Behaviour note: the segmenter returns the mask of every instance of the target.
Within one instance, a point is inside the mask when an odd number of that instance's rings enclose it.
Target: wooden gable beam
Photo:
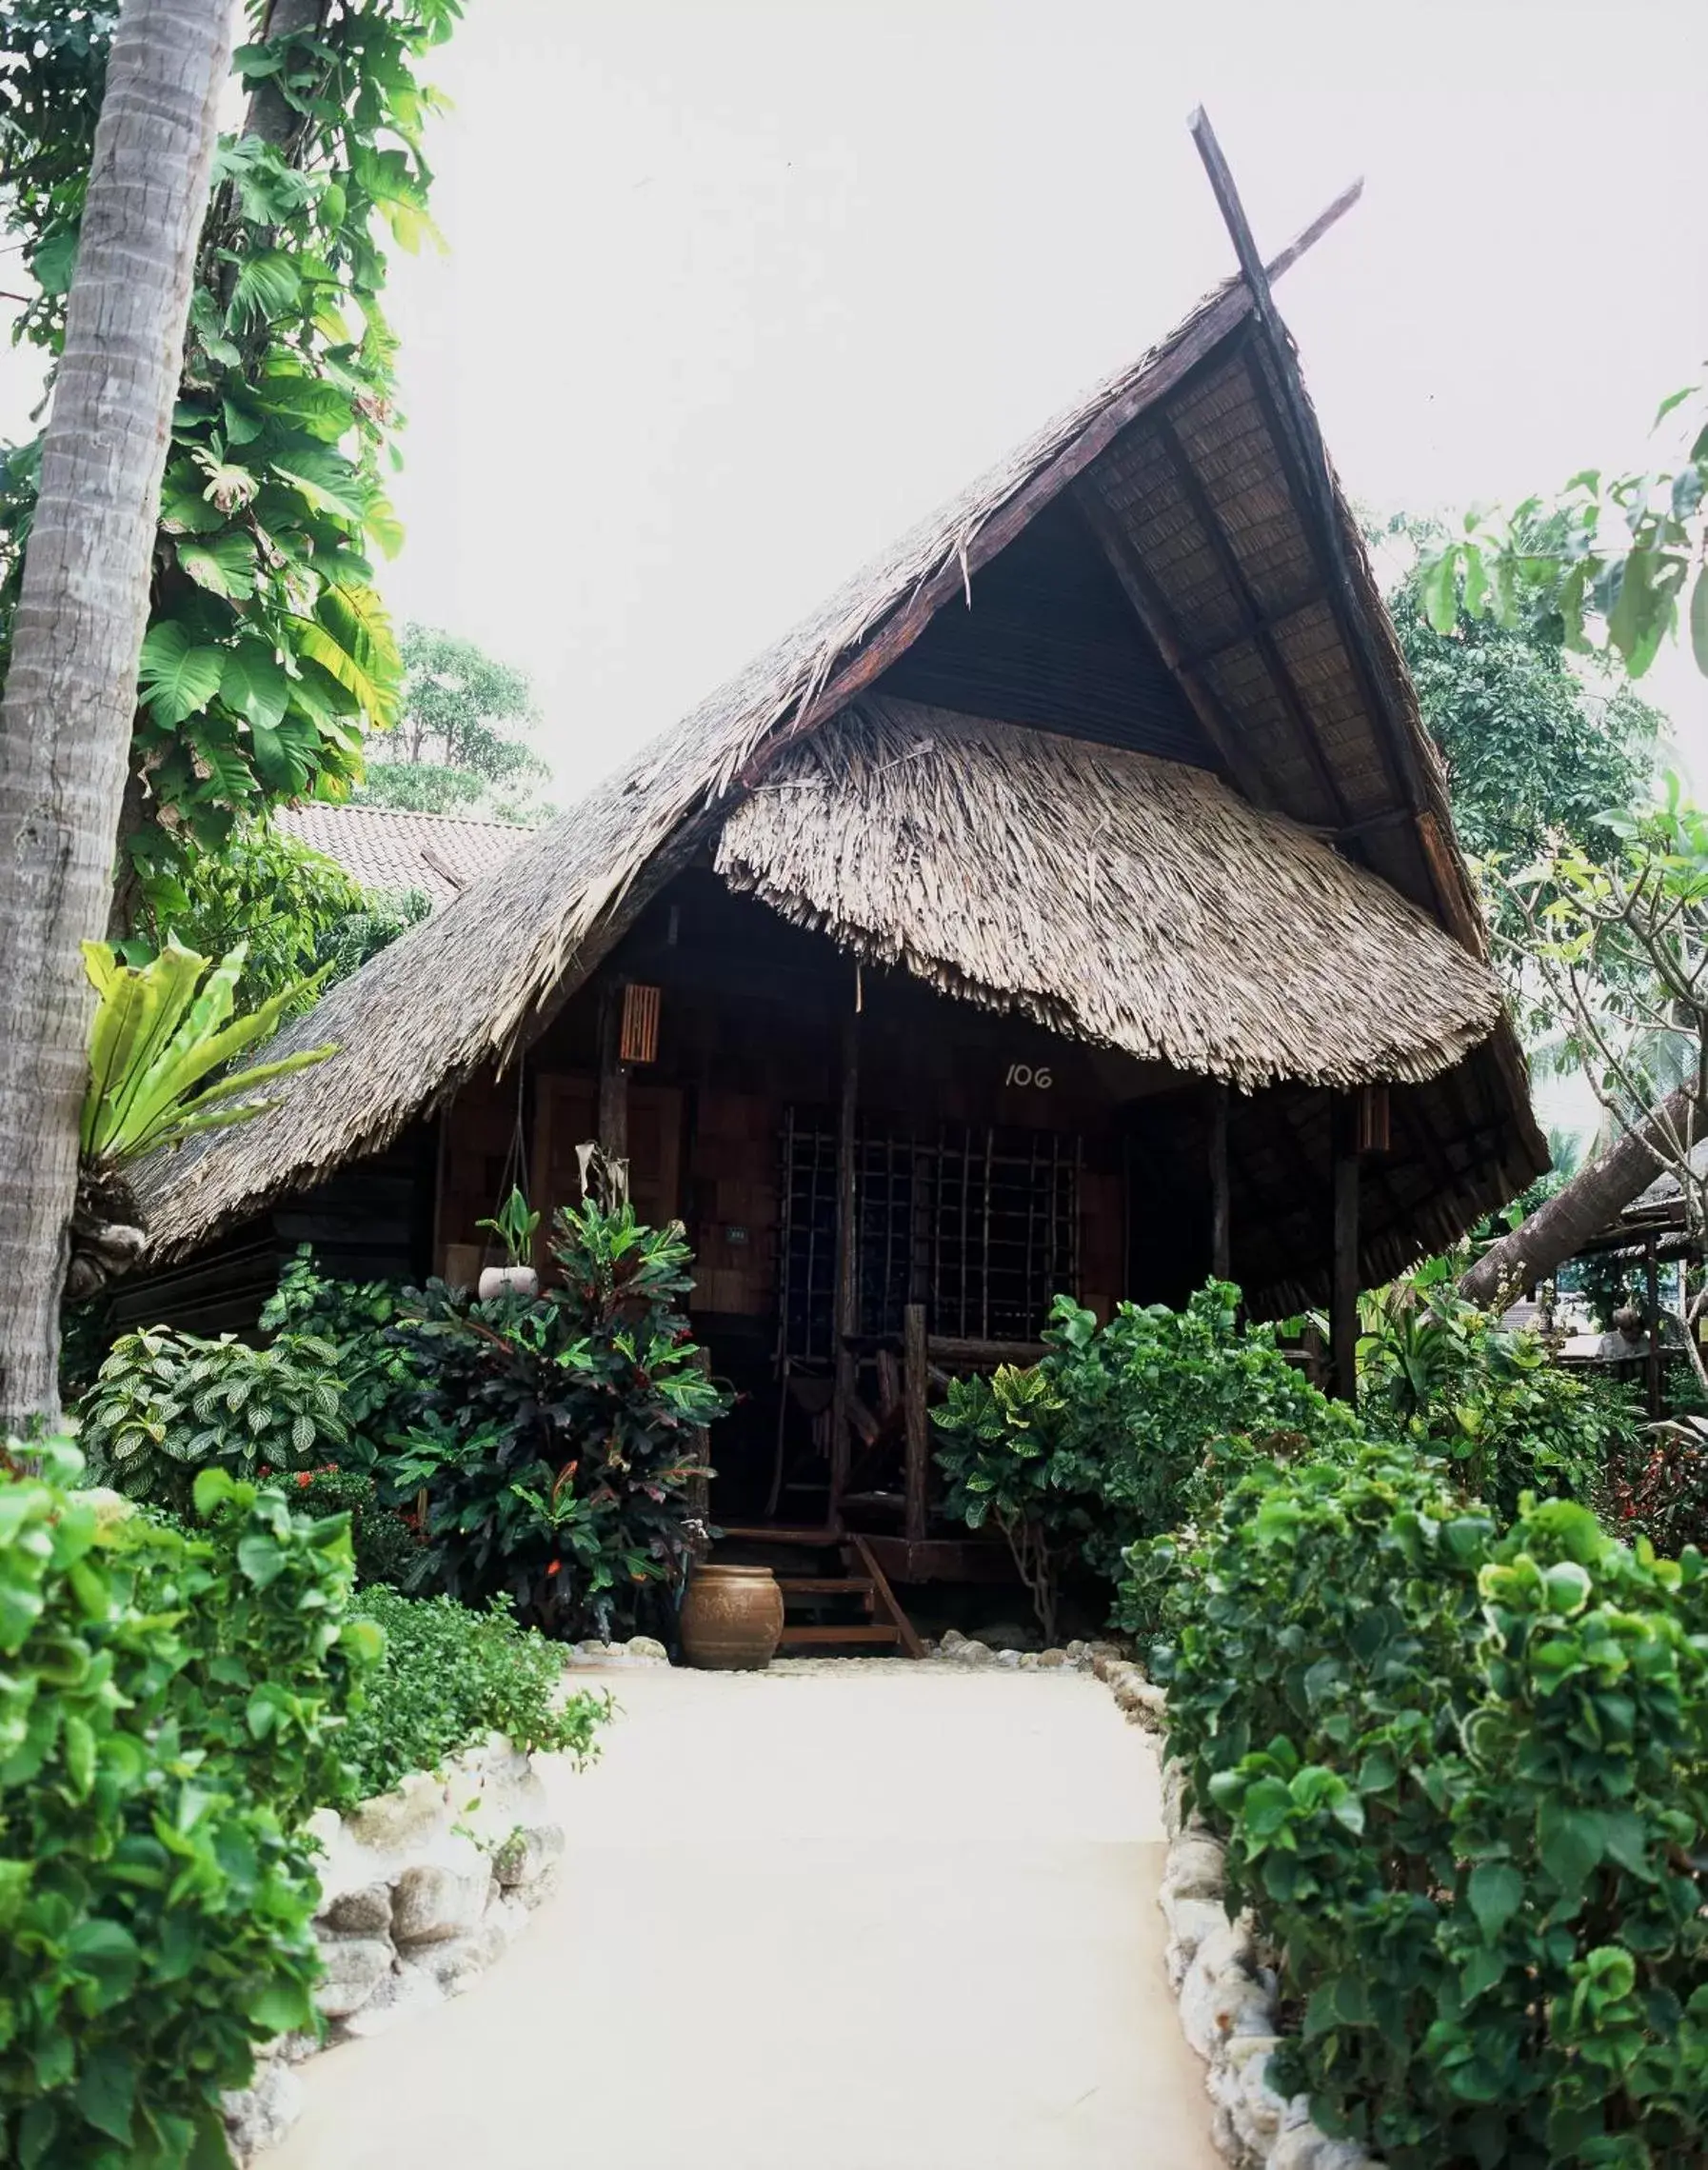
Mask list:
[[[1218,512],[1173,422],[1164,414],[1156,422],[1155,434],[1166,466],[1202,531],[1243,620],[1247,638],[1256,646],[1319,785],[1340,824],[1348,820],[1349,808],[1293,674],[1268,625]]]
[[[1384,727],[1378,735],[1385,764],[1399,792],[1419,820],[1419,837],[1444,920],[1463,946],[1480,958],[1487,955],[1487,944],[1459,869],[1443,863],[1447,856],[1432,811],[1434,801],[1405,709],[1399,700],[1378,647],[1352,564],[1325,451],[1306,397],[1295,349],[1275,307],[1270,281],[1229,169],[1206,112],[1200,107],[1191,117],[1191,131],[1234,247],[1286,411],[1279,412],[1264,368],[1250,373],[1308,527],[1324,556],[1337,627],[1374,716]]]
[[[1148,636],[1185,694],[1215,752],[1243,796],[1256,806],[1272,807],[1275,800],[1243,741],[1238,726],[1204,675],[1185,659],[1182,644],[1164,599],[1107,504],[1086,476],[1071,485],[1072,501]]]

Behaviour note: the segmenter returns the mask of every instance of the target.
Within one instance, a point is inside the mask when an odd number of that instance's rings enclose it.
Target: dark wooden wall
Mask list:
[[[639,979],[663,989],[658,1060],[629,1072],[630,1155],[636,1205],[645,1218],[681,1217],[697,1256],[695,1316],[769,1327],[777,1304],[783,1124],[790,1106],[831,1122],[838,1098],[842,1024],[858,999],[855,966],[823,937],[792,927],[754,901],[734,897],[707,872],[685,875],[653,904],[595,981],[578,993],[526,1055],[522,1093],[533,1203],[545,1209],[577,1196],[573,1148],[594,1129],[602,982]],[[866,969],[858,975],[861,1117],[868,1127],[924,1135],[947,1123],[1059,1132],[1081,1138],[1081,1294],[1104,1315],[1124,1291],[1127,1269],[1126,1144],[1120,1103],[1168,1080],[1164,1075],[1060,1041],[1025,1020],[996,1015],[936,994],[904,973]],[[494,1210],[517,1116],[515,1075],[474,1081],[446,1110],[436,1253],[443,1269],[449,1245],[477,1243],[476,1219]],[[1047,1087],[1007,1083],[1016,1065],[1050,1076]]]
[[[352,1163],[313,1189],[284,1201],[269,1213],[245,1223],[189,1260],[118,1283],[109,1311],[114,1333],[161,1323],[201,1335],[251,1334],[283,1266],[303,1244],[310,1244],[322,1268],[330,1278],[422,1280],[431,1268],[435,1129],[428,1122],[412,1126],[383,1152]]]

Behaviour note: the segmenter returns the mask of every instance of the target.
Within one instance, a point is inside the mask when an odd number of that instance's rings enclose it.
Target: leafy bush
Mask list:
[[[1197,1798],[1229,1842],[1229,1877],[1280,1951],[1283,1993],[1302,2005],[1302,2031],[1277,2058],[1276,2083],[1308,2090],[1319,2120],[1371,2146],[1399,2170],[1446,2165],[1650,2164],[1686,2160],[1708,2140],[1708,1578],[1697,1553],[1675,1564],[1615,1543],[1579,1503],[1525,1501],[1510,1532],[1457,1492],[1454,1470],[1388,1443],[1285,1468],[1252,1463],[1213,1507],[1199,1540],[1173,1552],[1165,1640],[1152,1661],[1170,1684],[1170,1730]]]
[[[455,1752],[501,1731],[522,1751],[569,1752],[580,1761],[594,1752],[595,1728],[608,1716],[609,1700],[581,1692],[553,1704],[563,1675],[563,1651],[516,1623],[501,1598],[486,1612],[472,1612],[446,1597],[414,1601],[389,1589],[374,1588],[361,1594],[354,1610],[385,1630],[385,1655],[378,1670],[367,1682],[363,1707],[352,1717],[342,1742],[350,1764],[335,1804],[346,1805],[389,1789],[410,1771],[431,1768]]]
[[[49,1446],[40,1477],[0,1466],[0,2160],[32,2170],[167,2170],[227,2160],[218,2094],[249,2082],[256,2041],[315,2021],[309,1994],[319,1967],[308,1923],[318,1896],[308,1844],[293,1833],[304,1811],[342,1782],[334,1720],[380,1646],[372,1626],[340,1621],[352,1572],[345,1523],[293,1517],[283,1500],[206,1470],[196,1489],[209,1527],[195,1539],[137,1514],[119,1520],[74,1491],[82,1460],[63,1444]]]
[[[1630,1539],[1645,1535],[1661,1554],[1676,1555],[1691,1544],[1708,1550],[1708,1419],[1694,1415],[1647,1428],[1639,1445],[1626,1455],[1613,1474],[1610,1485],[1610,1514],[1618,1533]]]
[[[248,1482],[267,1470],[289,1472],[324,1463],[349,1442],[341,1412],[342,1384],[332,1367],[335,1352],[329,1344],[308,1336],[281,1335],[268,1349],[254,1349],[228,1335],[211,1342],[162,1326],[123,1336],[116,1342],[84,1404],[81,1440],[93,1478],[132,1499],[185,1511],[199,1469],[216,1465]]]
[[[399,1443],[407,1429],[406,1404],[421,1382],[408,1351],[390,1329],[401,1320],[418,1311],[423,1299],[395,1282],[378,1281],[358,1284],[328,1279],[318,1270],[310,1245],[303,1244],[286,1268],[259,1318],[262,1328],[278,1338],[302,1337],[331,1349],[330,1364],[339,1383],[341,1415],[352,1438],[382,1453]]]
[[[374,1478],[365,1472],[327,1468],[298,1472],[294,1479],[297,1507],[318,1517],[345,1511],[349,1515],[357,1586],[380,1584],[402,1586],[409,1582],[420,1557],[420,1545],[402,1515],[379,1503]]]
[[[417,1587],[433,1582],[469,1604],[505,1590],[527,1619],[557,1633],[610,1632],[632,1623],[642,1595],[679,1583],[687,1555],[687,1487],[704,1470],[699,1431],[728,1407],[728,1398],[703,1372],[680,1302],[690,1286],[690,1254],[676,1226],[660,1231],[639,1224],[629,1204],[609,1212],[592,1202],[555,1215],[552,1249],[563,1282],[533,1299],[507,1297],[483,1304],[433,1283],[419,1318],[395,1329],[420,1378],[408,1443],[386,1471],[400,1497],[427,1491],[427,1550]]]
[[[1430,1268],[1365,1301],[1365,1331],[1359,1344],[1361,1416],[1371,1431],[1393,1431],[1456,1462],[1464,1483],[1510,1521],[1526,1490],[1592,1503],[1602,1494],[1610,1462],[1628,1449],[1638,1421],[1632,1390],[1557,1366],[1547,1343],[1534,1331],[1506,1331],[1496,1318],[1457,1297],[1451,1279],[1457,1261],[1437,1261]]]
[[[1112,1584],[1131,1545],[1180,1522],[1186,1488],[1216,1443],[1233,1437],[1326,1441],[1350,1436],[1357,1427],[1350,1412],[1316,1390],[1280,1350],[1274,1326],[1239,1324],[1237,1288],[1212,1281],[1183,1309],[1122,1304],[1106,1326],[1066,1296],[1057,1298],[1045,1334],[1046,1354],[1037,1366],[952,1382],[944,1406],[932,1413],[941,1434],[937,1458],[948,1480],[946,1509],[976,1528],[993,1521],[1006,1535],[1047,1637],[1053,1636],[1060,1582],[1077,1561]]]

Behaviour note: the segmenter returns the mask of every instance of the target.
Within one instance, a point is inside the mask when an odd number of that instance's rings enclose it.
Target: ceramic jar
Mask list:
[[[782,1592],[769,1567],[706,1563],[693,1567],[679,1618],[683,1652],[691,1666],[705,1669],[754,1669],[765,1667],[776,1651],[783,1631],[784,1611]]]

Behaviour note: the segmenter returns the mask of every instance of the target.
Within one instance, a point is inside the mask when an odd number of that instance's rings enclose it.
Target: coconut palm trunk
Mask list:
[[[0,1431],[57,1414],[58,1316],[76,1182],[79,1110],[87,1073],[86,1034],[93,1000],[77,945],[106,927],[164,465],[232,25],[231,0],[126,0],[112,43],[50,420],[44,439],[39,495],[27,550],[0,723]]]
[[[1460,1293],[1469,1300],[1486,1305],[1507,1291],[1519,1291],[1549,1276],[1606,1225],[1660,1173],[1664,1164],[1647,1142],[1651,1135],[1692,1135],[1691,1093],[1680,1087],[1635,1129],[1624,1133],[1514,1230],[1493,1244],[1460,1279]],[[1695,1132],[1701,1129],[1700,1116],[1695,1118]]]

